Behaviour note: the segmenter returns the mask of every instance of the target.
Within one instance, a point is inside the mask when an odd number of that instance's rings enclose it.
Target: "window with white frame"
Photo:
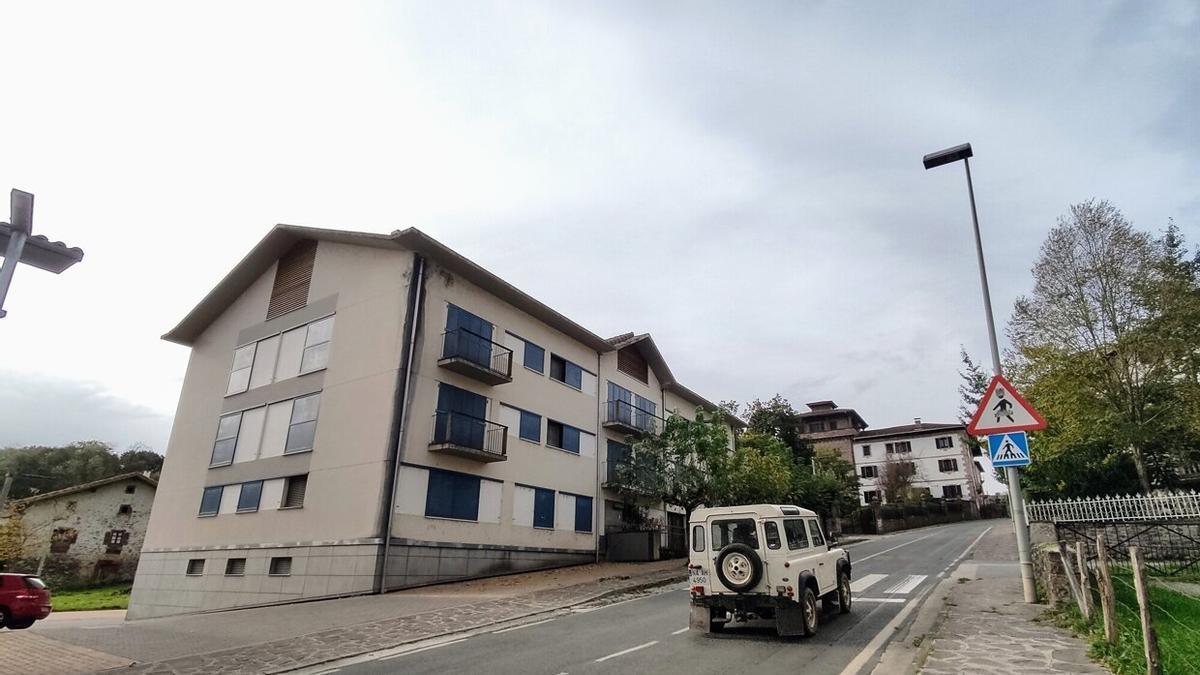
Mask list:
[[[333,316],[308,324],[306,332],[306,339],[301,361],[300,374],[305,374],[323,369],[327,366],[332,335],[334,320]]]
[[[221,466],[232,463],[237,443],[241,422],[242,412],[219,417],[217,433],[210,461],[210,466]]]
[[[942,485],[943,498],[961,499],[963,496],[963,490],[961,485]]]
[[[949,459],[940,459],[938,462],[939,472],[954,472],[958,471],[958,464],[956,459],[951,458]]]
[[[287,454],[311,450],[314,444],[316,423],[320,402],[320,394],[315,394],[294,400],[284,453]]]
[[[226,397],[286,379],[318,371],[327,367],[335,317],[329,316],[305,325],[298,326],[235,349],[234,361],[227,387]]]
[[[937,449],[945,449],[953,447],[953,439],[949,435],[944,437],[939,437],[935,438],[935,445]]]
[[[874,465],[861,466],[861,477],[866,478],[874,478],[879,476],[878,467]]]

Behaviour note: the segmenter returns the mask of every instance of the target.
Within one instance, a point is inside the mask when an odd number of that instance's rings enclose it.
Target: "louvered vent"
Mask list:
[[[286,482],[284,499],[282,505],[285,508],[295,508],[303,506],[306,491],[307,479],[307,475],[290,476]]]
[[[267,314],[268,320],[306,306],[312,275],[316,249],[316,241],[306,240],[297,243],[279,260]]]
[[[643,382],[648,382],[648,365],[646,361],[639,351],[633,345],[619,350],[617,355],[618,359],[618,370],[638,379]]]

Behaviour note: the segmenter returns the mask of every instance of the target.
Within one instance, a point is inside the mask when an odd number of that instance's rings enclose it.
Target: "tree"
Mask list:
[[[1195,291],[1195,275],[1171,277],[1168,267],[1181,262],[1182,242],[1177,232],[1159,242],[1134,229],[1117,208],[1107,202],[1093,200],[1072,206],[1048,235],[1033,269],[1034,287],[1030,296],[1018,299],[1007,331],[1018,356],[1017,373],[1036,405],[1052,411],[1049,424],[1071,427],[1063,436],[1047,435],[1035,445],[1044,451],[1052,440],[1081,443],[1091,436],[1103,438],[1130,458],[1142,490],[1149,493],[1154,483],[1163,484],[1171,442],[1163,436],[1166,429],[1177,428],[1186,414],[1175,381],[1187,349],[1200,347],[1179,326],[1181,309],[1166,310],[1172,295],[1184,296]]]
[[[35,446],[0,449],[0,479],[9,471],[15,476],[9,499],[18,499],[108,477],[130,471],[161,471],[163,457],[144,446],[135,446],[118,456],[109,445],[96,441],[82,441],[59,447]]]
[[[962,369],[958,372],[962,381],[958,388],[960,396],[959,417],[960,422],[965,425],[969,424],[982,399],[990,380],[986,373],[971,357],[964,347],[960,347],[960,358],[962,362]],[[973,457],[977,452],[982,453],[981,443],[975,436],[967,436],[967,444]]]
[[[918,474],[915,463],[911,461],[901,460],[892,455],[888,455],[881,466],[880,477],[880,485],[883,493],[884,501],[890,504],[896,504],[909,501],[912,486]]]
[[[754,432],[746,432],[741,435],[737,447],[722,464],[712,505],[728,505],[783,502],[789,497],[793,484],[793,465],[790,449],[780,441],[772,436]]]
[[[859,505],[859,478],[852,462],[843,458],[835,449],[824,449],[814,453],[809,463],[798,463],[794,465],[793,489],[789,501],[817,512],[827,519],[840,517],[842,513],[848,513]]]
[[[812,448],[806,439],[802,438],[803,429],[801,417],[788,400],[777,394],[766,402],[756,398],[747,405],[745,419],[748,427],[748,431],[773,436],[790,449],[796,461],[809,462],[814,454]]]

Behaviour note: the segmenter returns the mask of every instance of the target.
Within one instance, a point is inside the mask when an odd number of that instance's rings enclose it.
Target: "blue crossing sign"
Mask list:
[[[1025,466],[1031,463],[1026,432],[1009,432],[987,436],[992,465],[998,468],[1012,466]]]

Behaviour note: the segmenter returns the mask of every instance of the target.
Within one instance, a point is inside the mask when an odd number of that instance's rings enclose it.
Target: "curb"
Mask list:
[[[278,675],[375,652],[423,641],[476,630],[499,624],[528,618],[559,611],[620,594],[635,592],[672,584],[687,579],[687,574],[674,574],[669,577],[640,583],[625,587],[600,592],[554,607],[539,610],[477,625],[423,636],[409,640],[405,640],[389,645],[376,647],[364,651],[298,664],[291,665],[281,668],[261,671],[266,675]]]

